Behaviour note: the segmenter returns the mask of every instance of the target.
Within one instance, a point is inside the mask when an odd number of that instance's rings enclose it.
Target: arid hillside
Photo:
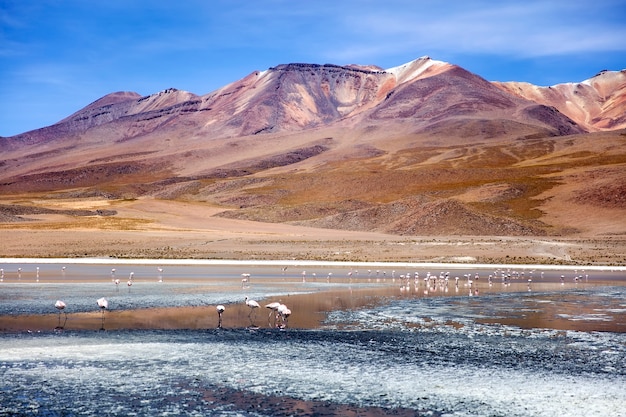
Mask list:
[[[174,230],[208,234],[204,221],[214,230],[248,233],[263,225],[263,237],[303,234],[313,239],[308,230],[332,240],[355,233],[363,240],[391,237],[506,237],[622,240],[626,235],[626,142],[624,93],[626,84],[624,72],[604,72],[579,84],[539,87],[516,83],[492,83],[457,66],[425,57],[389,70],[371,67],[300,64],[288,64],[252,73],[247,77],[204,96],[172,89],[144,97],[128,92],[107,95],[54,125],[8,138],[0,138],[0,231],[4,237],[12,231],[24,236],[63,230],[134,231]],[[19,256],[19,244],[6,253]],[[36,250],[24,245],[22,256]],[[179,218],[186,212],[190,221]]]
[[[493,83],[505,91],[548,106],[553,106],[583,127],[588,131],[602,131],[622,129],[626,128],[626,113],[623,108],[626,101],[626,70],[618,71],[610,71],[604,70],[587,80],[581,82],[561,84],[555,86],[541,87],[519,82]]]

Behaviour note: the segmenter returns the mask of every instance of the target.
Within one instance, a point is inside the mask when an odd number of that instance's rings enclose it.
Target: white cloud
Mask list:
[[[449,54],[460,53],[489,54],[519,58],[528,58],[602,51],[626,51],[626,27],[620,21],[612,22],[606,20],[606,13],[610,14],[615,6],[614,2],[598,1],[591,5],[578,2],[564,2],[529,1],[522,3],[504,2],[463,2],[413,3],[427,7],[411,7],[357,8],[356,12],[346,17],[344,25],[351,34],[342,38],[351,40],[338,43],[338,48],[329,54],[342,61],[354,61],[371,54],[383,55],[411,51],[430,53],[444,51]]]

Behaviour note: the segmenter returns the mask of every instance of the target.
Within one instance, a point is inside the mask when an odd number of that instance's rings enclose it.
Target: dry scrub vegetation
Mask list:
[[[73,169],[70,175],[81,177],[79,182],[68,180],[69,174],[56,177],[54,172],[25,177],[2,189],[0,197],[0,256],[97,256],[169,258],[304,259],[371,261],[462,261],[526,263],[626,264],[626,136],[622,131],[575,136],[487,141],[451,146],[429,145],[424,137],[407,137],[402,148],[386,150],[382,143],[372,144],[356,158],[340,154],[328,140],[328,149],[317,149],[305,158],[291,158],[289,164],[274,162],[262,167],[250,157],[216,174],[179,177],[142,161],[141,170],[99,170],[91,166],[89,172],[105,173],[90,181],[88,173]]]

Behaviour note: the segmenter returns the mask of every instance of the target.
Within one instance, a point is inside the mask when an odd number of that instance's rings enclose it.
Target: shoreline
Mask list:
[[[13,257],[9,258],[0,258],[0,264],[29,264],[106,265],[146,265],[169,266],[237,266],[241,265],[250,266],[306,266],[329,267],[385,267],[408,268],[480,269],[494,268],[499,269],[529,269],[562,270],[616,271],[626,272],[626,266],[600,265],[574,265],[540,264],[489,263],[421,262],[386,262],[356,261],[328,261],[306,260],[260,260],[252,259],[248,260],[228,259],[158,259],[138,258],[134,259],[106,258],[97,257],[93,258],[24,258]]]

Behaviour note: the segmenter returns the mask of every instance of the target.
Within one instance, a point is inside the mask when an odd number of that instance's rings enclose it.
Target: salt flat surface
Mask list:
[[[277,395],[313,400],[392,408],[403,407],[434,411],[443,415],[564,416],[620,416],[626,399],[624,338],[594,337],[572,333],[557,337],[551,332],[534,332],[532,337],[506,331],[458,333],[447,330],[438,332],[407,332],[385,331],[372,332],[232,330],[188,331],[144,331],[14,335],[0,339],[1,401],[0,411],[6,414],[60,415],[65,412],[81,413],[154,415],[166,412],[185,414],[216,412],[229,404],[210,404],[202,401],[203,390],[223,386],[268,396]],[[274,415],[275,410],[267,409],[253,415]]]

